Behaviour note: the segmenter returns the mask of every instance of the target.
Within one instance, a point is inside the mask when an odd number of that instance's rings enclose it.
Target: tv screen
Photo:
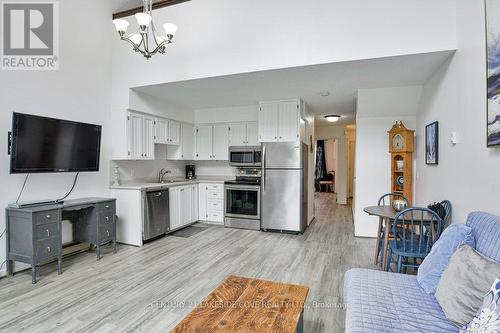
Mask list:
[[[12,144],[10,173],[68,172],[99,171],[99,163],[101,132],[101,126],[19,113],[13,113]]]

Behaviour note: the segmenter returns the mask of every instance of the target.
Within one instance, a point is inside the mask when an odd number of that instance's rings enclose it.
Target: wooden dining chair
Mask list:
[[[446,213],[443,219],[443,229],[445,229],[450,223],[452,212],[452,205],[450,201],[449,200],[445,200],[441,202],[444,208]]]
[[[394,239],[389,242],[389,250],[386,270],[389,271],[393,260],[393,255],[397,255],[397,272],[400,274],[403,268],[406,273],[406,268],[410,267],[417,268],[419,265],[418,260],[422,261],[430,251],[433,245],[440,236],[442,229],[442,220],[437,213],[427,208],[417,207],[412,207],[404,210],[397,214],[393,223],[392,228]]]
[[[381,216],[379,219],[379,223],[377,235],[377,242],[375,256],[375,265],[377,265],[380,255],[383,250],[387,251],[383,243],[385,234],[385,227],[383,224],[383,219]],[[399,193],[388,193],[381,196],[378,200],[378,206],[387,206],[391,205],[393,200],[402,200],[406,202],[407,206],[409,205],[408,199],[403,195]],[[389,221],[386,223],[388,224],[391,222]],[[390,232],[390,227],[389,230]]]

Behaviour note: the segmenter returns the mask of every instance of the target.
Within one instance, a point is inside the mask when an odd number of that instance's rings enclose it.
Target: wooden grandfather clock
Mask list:
[[[408,130],[400,120],[394,124],[389,132],[389,151],[391,154],[391,189],[393,193],[401,193],[409,200],[409,204],[412,204],[413,196],[413,163],[414,141],[414,130]]]

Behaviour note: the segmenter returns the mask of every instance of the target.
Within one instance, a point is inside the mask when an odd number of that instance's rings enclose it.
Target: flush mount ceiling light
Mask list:
[[[337,122],[340,118],[342,116],[338,115],[327,115],[323,117],[329,122]]]
[[[143,12],[135,14],[139,29],[137,33],[133,33],[127,36],[125,34],[130,23],[126,20],[122,19],[116,19],[112,21],[121,39],[131,44],[134,51],[139,52],[147,59],[149,59],[157,53],[164,54],[166,50],[167,44],[171,44],[174,36],[178,28],[175,24],[169,23],[163,24],[165,35],[158,34],[152,18],[152,0],[142,0],[143,4]]]

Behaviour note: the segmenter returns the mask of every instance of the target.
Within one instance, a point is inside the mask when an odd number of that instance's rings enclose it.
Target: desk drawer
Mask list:
[[[209,210],[208,213],[208,221],[217,222],[222,223],[224,219],[222,211],[217,211]]]
[[[223,190],[223,185],[221,184],[207,184],[207,190],[219,191],[222,192]]]
[[[105,213],[114,214],[115,210],[115,202],[113,201],[108,201],[110,202],[106,202],[100,203],[98,205],[98,212],[101,213]]]
[[[112,225],[114,221],[114,212],[103,212],[99,214],[99,223],[101,226],[106,225]]]
[[[36,251],[37,261],[39,262],[48,259],[54,258],[58,256],[59,254],[59,249],[60,247],[59,242],[59,238],[57,237],[53,237],[43,240],[38,240],[36,243]]]
[[[59,217],[60,211],[58,210],[49,210],[51,211],[47,211],[36,213],[34,215],[34,220],[37,225],[45,224],[57,222],[59,221]]]
[[[106,225],[101,225],[100,230],[100,243],[102,244],[107,243],[113,240],[114,238],[114,228],[113,224],[104,224]]]
[[[48,224],[38,225],[36,227],[36,239],[38,240],[42,240],[47,239],[53,237],[59,237],[59,223],[52,223]]]

